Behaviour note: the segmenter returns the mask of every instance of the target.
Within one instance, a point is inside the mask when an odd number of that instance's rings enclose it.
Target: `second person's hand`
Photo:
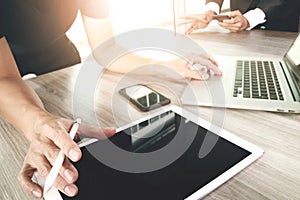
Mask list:
[[[212,20],[214,15],[216,15],[216,13],[212,11],[207,11],[207,12],[199,14],[196,14],[184,16],[180,19],[183,19],[184,21],[177,24],[177,26],[179,26],[186,25],[185,34],[189,34],[193,32],[195,30],[202,29],[208,26],[208,25]]]
[[[208,72],[212,70],[213,74],[221,76],[222,72],[218,66],[218,64],[216,60],[211,56],[207,54],[190,54],[186,56],[189,61],[187,62],[186,60],[182,59],[178,59],[171,61],[167,62],[166,65],[169,66],[176,71],[182,76],[185,78],[189,79],[202,80],[206,80],[209,78],[208,73],[204,73],[198,70],[193,69],[192,66],[195,64],[199,64],[206,67]]]
[[[224,22],[218,22],[218,24],[222,27],[231,31],[232,32],[237,32],[242,31],[248,28],[249,27],[249,23],[246,17],[244,17],[242,13],[238,10],[236,10],[230,13],[230,15],[231,19],[225,20],[222,21]]]

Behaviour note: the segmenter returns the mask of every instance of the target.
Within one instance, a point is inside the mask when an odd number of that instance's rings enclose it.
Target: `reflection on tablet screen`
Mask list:
[[[184,199],[226,171],[234,165],[248,156],[250,152],[220,137],[218,139],[216,145],[206,157],[200,159],[198,156],[200,148],[206,135],[210,133],[212,137],[219,137],[213,133],[212,133],[172,111],[167,112],[151,118],[129,128],[113,136],[110,140],[121,148],[132,152],[141,153],[154,151],[163,147],[169,143],[174,137],[177,134],[189,134],[189,130],[198,129],[197,134],[192,144],[182,156],[170,165],[166,167],[156,171],[145,173],[128,173],[119,171],[111,168],[103,164],[96,159],[88,152],[86,148],[82,149],[83,155],[82,159],[75,165],[79,172],[79,178],[77,182],[79,189],[78,195],[74,199],[92,199],[117,200],[121,199],[140,200],[149,199],[153,200]],[[103,142],[101,141],[91,144],[95,148]],[[68,197],[62,194],[63,199],[72,199]],[[183,128],[178,129],[179,123]],[[127,162],[125,158],[122,162]],[[184,133],[179,132],[184,130]]]

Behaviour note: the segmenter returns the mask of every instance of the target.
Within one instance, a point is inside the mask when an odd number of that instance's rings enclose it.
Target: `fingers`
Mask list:
[[[77,170],[67,158],[65,158],[64,162],[60,170],[60,172],[59,172],[62,177],[64,177],[65,180],[69,183],[75,183],[73,182],[77,181],[79,174],[78,176],[78,172]]]
[[[48,138],[60,149],[74,162],[78,161],[81,157],[82,156],[81,151],[77,144],[72,140],[66,130],[67,128],[65,127],[71,127],[71,126],[73,122],[68,120],[63,120],[55,122],[54,122],[44,125],[41,132],[45,133]],[[99,139],[105,139],[114,135],[116,131],[115,128],[103,128],[81,124],[78,131],[88,137],[91,137]],[[51,156],[49,155],[49,159],[51,159]]]
[[[177,26],[188,25],[188,27],[185,31],[185,34],[189,34],[193,31],[199,29],[206,28],[209,23],[213,19],[205,14],[199,14],[197,15],[188,15],[180,18],[184,20],[184,21],[177,24]]]
[[[36,171],[38,172],[40,176],[44,177],[45,180],[48,175],[49,175],[52,165],[50,164],[46,158],[41,155],[31,156],[30,155],[26,156],[24,164],[21,171],[18,176],[18,179],[21,186],[22,186],[23,190],[32,195],[39,198],[42,197],[43,192],[42,187],[32,181],[32,177],[33,175]],[[74,196],[77,194],[78,190],[77,186],[73,184],[73,182],[68,181],[59,174],[56,179],[54,185],[56,188],[64,193],[69,196]],[[76,170],[73,166],[71,167],[71,163],[64,162],[64,166],[68,168],[76,171]],[[76,181],[77,177],[75,180],[73,177],[73,181]],[[38,163],[38,166],[35,164]]]
[[[218,64],[214,57],[210,55],[208,55],[208,59],[216,66],[218,66]],[[221,70],[220,72],[222,73]]]
[[[191,25],[187,27],[185,31],[185,34],[188,35],[189,34],[194,30],[192,25]]]
[[[59,190],[70,196],[73,196],[77,194],[77,191],[71,191],[73,190],[68,191],[68,189],[66,192],[66,188],[69,189],[68,186],[69,186],[72,188],[74,188],[74,184],[70,184],[59,174],[56,179],[54,184],[54,188],[55,187]],[[46,178],[49,174],[51,170],[52,165],[44,158],[43,157],[39,159],[39,160],[43,163],[38,166],[37,165],[37,169],[38,173],[46,179]]]
[[[234,18],[229,20],[225,20],[222,22],[218,22],[218,23],[220,26],[233,32],[236,32],[240,30],[242,25],[242,24],[238,18]]]
[[[60,169],[59,174],[63,177],[66,182],[70,183],[74,183],[78,178],[78,172],[76,169],[66,157],[61,168]],[[44,145],[44,149],[50,149],[41,153],[44,154],[46,158],[50,163],[52,165],[53,165],[59,153],[59,149],[57,148],[53,148],[53,146],[51,145]],[[49,148],[45,148],[48,146],[50,146]]]
[[[26,163],[25,164],[20,172],[18,176],[18,180],[20,184],[23,189],[23,190],[29,194],[33,195],[34,197],[41,198],[42,196],[42,190],[41,186],[40,186],[32,181],[32,177],[36,169],[31,167],[31,166]]]
[[[230,17],[234,18],[238,16],[241,16],[242,14],[239,10],[235,10],[235,11],[230,12],[229,16],[230,14]]]
[[[222,22],[217,23],[222,27],[231,31],[234,32],[245,30],[248,26],[249,28],[249,23],[247,19],[244,17],[240,11],[237,10],[230,13],[231,19],[226,20],[222,20],[224,21]]]
[[[18,179],[23,189],[28,193],[36,197],[42,197],[42,188],[31,180],[34,173],[37,172],[46,179],[61,149],[74,163],[81,158],[81,151],[77,144],[72,140],[67,131],[72,127],[73,121],[56,117],[50,117],[35,126],[36,127],[32,134],[33,137],[27,154],[25,158],[23,166],[19,175]],[[73,184],[78,178],[78,171],[66,157],[60,170],[54,185],[57,189],[69,196],[73,196],[77,194],[78,190],[77,186]],[[115,134],[116,130],[113,128],[106,128],[92,127],[82,124],[78,131],[86,134],[87,136],[94,137],[101,139],[107,138]]]
[[[218,62],[214,59],[215,58],[210,55],[207,55],[207,57],[209,61],[210,63],[211,61],[211,66],[213,66],[213,69],[211,68],[213,70],[214,74],[219,75],[221,76],[223,73],[218,66],[219,66]]]
[[[188,78],[198,80],[207,80],[209,77],[210,76],[206,73],[201,73],[201,71],[189,69],[190,68],[186,67],[182,74],[185,78]]]
[[[87,125],[85,124],[81,124],[79,130],[79,132],[84,134],[85,136],[100,139],[104,139],[108,138],[112,136],[116,133],[116,129],[114,128],[103,128],[92,126]]]
[[[211,70],[217,75],[222,75],[222,71],[218,68],[218,64],[214,58],[212,56],[204,54],[199,55],[195,54],[191,54],[187,56],[190,63],[191,62],[193,64],[199,64],[205,66],[210,70]]]
[[[56,119],[43,124],[39,134],[35,138],[32,142],[24,163],[28,163],[36,169],[40,175],[46,179],[59,153],[60,149],[69,157],[74,161],[78,161],[81,156],[81,152],[79,148],[76,143],[72,140],[66,130],[72,125],[73,121],[58,119]],[[70,162],[68,159],[65,159],[57,177],[54,185],[55,187],[69,196],[73,196],[77,194],[78,189],[73,183],[78,179],[78,173],[76,169]]]
[[[56,179],[54,185],[54,187],[61,191],[65,194],[71,197],[75,196],[78,192],[78,187],[74,184],[70,184],[66,181],[65,180],[60,174],[59,174]]]
[[[66,125],[59,121],[55,122],[52,123],[54,124],[48,124],[44,126],[43,130],[42,130],[51,141],[53,141],[56,146],[63,151],[65,155],[66,155],[74,162],[78,161],[81,157],[82,156],[81,151],[77,144],[71,139],[65,128]]]
[[[186,35],[191,34],[195,29],[196,31],[195,25],[192,25],[188,26],[185,32]]]
[[[193,20],[186,20],[181,22],[180,22],[176,24],[178,26],[191,24],[196,22]]]
[[[64,193],[69,196],[74,196],[77,194],[78,190],[77,186],[75,184],[71,183],[70,183],[63,178],[59,173],[55,180],[54,187],[56,188]],[[46,178],[49,174],[51,170],[52,165],[45,159],[42,165],[37,166],[37,169],[40,175],[44,177],[46,180]]]

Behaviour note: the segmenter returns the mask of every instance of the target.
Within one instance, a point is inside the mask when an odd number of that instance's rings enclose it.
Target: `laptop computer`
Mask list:
[[[232,108],[260,110],[293,113],[300,113],[300,37],[299,35],[282,59],[263,57],[241,57],[219,56],[215,56],[223,73],[223,76],[211,76],[208,81],[200,81],[192,80],[185,90],[181,99],[183,104],[205,106]]]

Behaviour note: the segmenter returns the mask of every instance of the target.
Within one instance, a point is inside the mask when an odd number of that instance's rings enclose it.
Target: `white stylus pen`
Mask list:
[[[65,156],[65,155],[61,149],[57,157],[49,174],[46,179],[43,191],[43,195],[45,195],[52,187],[55,181],[61,167],[63,163]],[[70,136],[72,140],[73,140],[79,128],[81,121],[81,119],[77,118],[79,119],[76,119],[69,133]]]

